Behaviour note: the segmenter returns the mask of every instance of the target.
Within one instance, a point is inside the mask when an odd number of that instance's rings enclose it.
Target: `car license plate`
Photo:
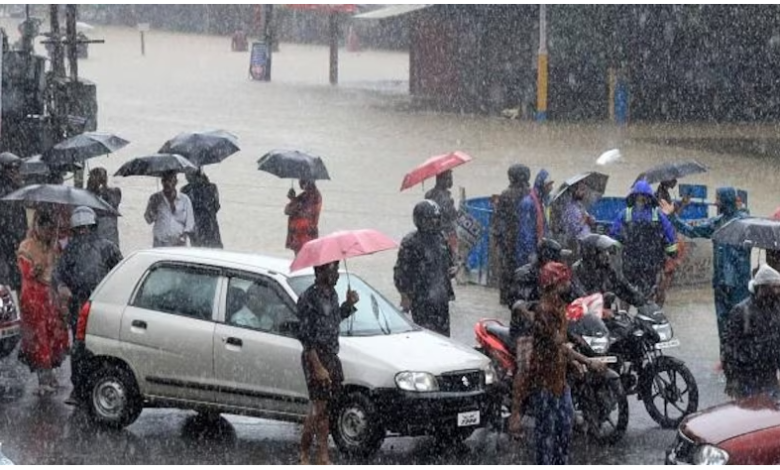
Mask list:
[[[678,347],[680,343],[679,339],[673,339],[671,340],[666,342],[656,343],[655,348],[660,350],[663,349]]]
[[[598,356],[591,358],[599,362],[610,364],[615,363],[617,363],[617,357],[615,356]]]
[[[480,411],[474,411],[470,412],[459,413],[457,416],[457,423],[458,427],[476,426],[480,424]]]

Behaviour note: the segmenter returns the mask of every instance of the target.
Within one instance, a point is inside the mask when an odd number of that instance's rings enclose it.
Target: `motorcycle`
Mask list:
[[[586,371],[580,374],[568,374],[575,414],[575,423],[578,430],[590,435],[602,444],[613,444],[619,441],[627,429],[629,413],[627,396],[623,390],[619,375],[612,368],[602,372]],[[516,369],[516,360],[509,330],[498,319],[482,319],[474,326],[478,345],[476,349],[491,359],[497,372],[498,396],[493,416],[496,429],[504,429],[511,410],[513,379]],[[593,306],[584,299],[578,299],[566,310],[569,321],[568,335],[574,347],[580,354],[609,363],[617,361],[616,357],[607,355],[609,347],[609,331],[600,316],[593,312]],[[532,411],[532,407],[524,406],[525,410]]]
[[[649,415],[663,428],[677,428],[684,418],[698,409],[698,388],[694,377],[683,361],[665,354],[666,350],[679,346],[680,341],[674,337],[673,330],[662,309],[654,303],[650,303],[637,309],[636,315],[632,316],[626,311],[619,311],[605,322],[610,331],[610,353],[617,357],[617,362],[609,365],[620,375],[623,388],[627,395],[637,394],[637,399],[642,400]]]

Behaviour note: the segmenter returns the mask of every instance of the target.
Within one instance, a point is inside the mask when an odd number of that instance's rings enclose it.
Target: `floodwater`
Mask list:
[[[766,125],[632,125],[623,129],[607,123],[572,124],[551,122],[544,125],[501,118],[432,113],[417,109],[407,95],[408,54],[400,52],[341,52],[340,86],[328,86],[328,51],[326,47],[283,44],[273,60],[273,81],[269,84],[248,79],[249,53],[230,52],[230,38],[179,34],[153,31],[146,34],[146,56],[141,56],[139,33],[133,29],[99,27],[89,34],[107,43],[90,45],[90,59],[80,61],[80,75],[98,84],[99,130],[116,133],[132,143],[114,155],[91,160],[90,166],[103,165],[112,173],[129,158],[155,153],[166,140],[183,131],[219,128],[238,134],[242,151],[219,165],[207,167],[207,174],[220,188],[222,207],[219,218],[226,248],[291,257],[284,247],[287,220],[282,211],[291,182],[257,171],[255,161],[272,148],[296,148],[323,156],[333,180],[318,184],[325,200],[320,229],[323,235],[339,229],[376,228],[398,239],[412,229],[411,208],[424,195],[421,188],[398,192],[404,173],[430,156],[458,149],[469,153],[475,160],[455,171],[455,182],[470,198],[498,193],[507,186],[506,168],[515,161],[527,164],[534,172],[545,166],[558,182],[581,171],[596,169],[610,174],[609,195],[624,196],[638,173],[658,163],[693,158],[710,167],[710,172],[685,181],[709,185],[711,195],[717,185],[734,185],[749,192],[752,213],[767,216],[779,205],[777,161],[743,152],[723,153],[717,139],[773,139],[778,128]],[[673,291],[668,302],[669,315],[683,344],[678,354],[689,362],[702,390],[703,407],[722,401],[721,386],[710,372],[718,353],[710,291],[706,287]],[[152,177],[110,178],[110,184],[123,189],[120,225],[122,249],[126,253],[151,246],[151,228],[142,218],[147,199],[159,186]],[[477,286],[459,286],[453,310],[453,336],[469,345],[472,341],[471,327],[477,318],[488,316],[507,317],[497,305],[497,292]],[[349,265],[394,300],[398,299],[391,280],[395,251],[349,261]],[[658,434],[643,409],[632,404],[631,436],[635,439]],[[624,156],[620,163],[597,169],[594,161],[603,151],[618,147]],[[652,437],[641,452],[658,452],[671,441],[671,432],[665,432],[666,440]],[[134,428],[152,430],[155,413],[146,413]],[[668,139],[686,139],[687,145],[679,148],[658,143]],[[1,20],[14,42],[17,32],[12,20]]]

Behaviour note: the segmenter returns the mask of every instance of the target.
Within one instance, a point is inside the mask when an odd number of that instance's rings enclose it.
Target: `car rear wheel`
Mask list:
[[[113,428],[123,428],[133,423],[138,417],[142,410],[142,401],[135,378],[127,369],[114,365],[104,365],[93,373],[90,383],[88,410],[93,420],[99,424]]]
[[[330,423],[332,435],[337,446],[342,453],[350,457],[366,458],[371,456],[379,450],[385,438],[386,430],[372,401],[363,392],[352,392],[346,394],[338,403],[335,411],[332,415]]]

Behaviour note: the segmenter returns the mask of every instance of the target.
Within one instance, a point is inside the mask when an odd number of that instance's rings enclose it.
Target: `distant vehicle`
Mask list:
[[[6,357],[14,351],[21,338],[20,319],[17,307],[12,298],[10,290],[5,286],[0,285],[0,358]]]
[[[302,347],[297,337],[296,299],[314,282],[312,270],[290,275],[288,260],[216,250],[178,248],[139,251],[129,256],[103,280],[79,314],[75,354],[83,354],[90,373],[88,411],[97,423],[120,428],[135,422],[144,407],[170,407],[193,409],[206,414],[235,413],[293,422],[302,422],[310,404],[301,366]],[[369,456],[379,449],[388,432],[409,436],[432,434],[443,439],[465,439],[487,419],[495,373],[488,358],[467,347],[414,325],[390,301],[353,273],[348,277],[342,275],[336,289],[343,299],[348,283],[360,296],[356,314],[341,323],[340,354],[345,374],[344,391],[331,422],[332,434],[339,449],[349,455]],[[261,326],[255,329],[236,325],[232,318],[249,307]]]
[[[690,416],[681,423],[675,442],[666,452],[666,463],[670,465],[685,465],[689,464],[706,465],[780,465],[780,404],[777,398],[766,396],[758,396],[713,407]]]

